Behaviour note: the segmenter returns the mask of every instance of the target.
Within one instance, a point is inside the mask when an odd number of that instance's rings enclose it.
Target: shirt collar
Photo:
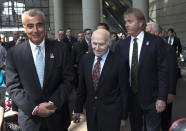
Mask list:
[[[43,41],[38,45],[34,44],[30,39],[29,42],[32,50],[35,51],[36,46],[40,46],[42,50],[43,49],[45,48],[45,44],[43,43],[45,43],[45,39],[43,39]]]
[[[136,37],[138,39],[136,40],[140,40],[142,43],[144,36],[144,31],[140,31],[142,32]],[[135,37],[131,36],[131,37],[132,42]]]
[[[102,56],[101,55],[101,60],[105,61],[107,57],[110,50],[109,48],[106,53]],[[99,57],[95,56],[95,60],[97,60],[97,58]]]

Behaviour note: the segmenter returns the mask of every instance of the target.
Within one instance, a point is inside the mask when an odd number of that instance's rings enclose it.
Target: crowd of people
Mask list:
[[[168,131],[171,124],[172,105],[176,92],[176,87],[177,79],[181,76],[177,60],[182,50],[181,43],[175,32],[172,28],[168,29],[168,36],[165,38],[165,32],[158,23],[152,22],[146,23],[144,15],[139,9],[134,8],[130,8],[124,12],[123,18],[127,32],[119,38],[117,33],[109,30],[109,26],[105,23],[99,23],[96,30],[86,29],[77,33],[77,38],[72,36],[72,32],[71,28],[63,29],[58,29],[58,37],[54,40],[46,38],[46,26],[45,15],[39,9],[31,9],[23,13],[22,18],[22,22],[26,34],[19,36],[19,32],[13,31],[13,41],[9,42],[0,42],[0,86],[7,88],[7,92],[10,96],[12,104],[8,104],[17,106],[18,122],[19,126],[18,130],[25,131],[67,131],[72,119],[76,123],[81,122],[81,113],[86,112],[87,127],[88,131],[117,131],[121,130],[125,127],[127,118],[130,120],[131,131]]]

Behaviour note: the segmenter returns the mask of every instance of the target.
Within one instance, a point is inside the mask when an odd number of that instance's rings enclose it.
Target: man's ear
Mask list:
[[[139,24],[142,29],[144,25],[143,21],[139,21]]]
[[[111,46],[112,42],[110,39],[108,42],[109,48]]]

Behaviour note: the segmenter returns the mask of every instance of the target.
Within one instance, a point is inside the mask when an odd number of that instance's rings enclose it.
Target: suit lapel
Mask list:
[[[144,32],[144,37],[141,49],[139,60],[139,68],[140,70],[140,66],[142,65],[143,60],[145,56],[145,53],[150,45],[150,41],[146,32]]]
[[[54,60],[55,59],[55,55],[53,50],[53,46],[50,46],[49,41],[47,40],[45,40],[45,64],[44,75],[44,79],[43,88],[45,88],[49,77],[51,72],[52,72]]]
[[[101,88],[99,88],[102,83],[103,83],[104,79],[106,76],[105,75],[109,72],[110,68],[109,63],[108,65],[109,61],[110,57],[111,57],[112,53],[110,50],[109,53],[107,57],[103,66],[103,67],[98,83],[98,89],[95,91],[97,91]]]
[[[93,83],[92,74],[92,70],[94,61],[94,57],[95,57],[93,53],[91,53],[88,61],[88,66],[87,64],[88,71],[86,72],[90,73],[88,75],[89,78],[88,79],[90,80],[90,84],[93,90],[94,90]]]

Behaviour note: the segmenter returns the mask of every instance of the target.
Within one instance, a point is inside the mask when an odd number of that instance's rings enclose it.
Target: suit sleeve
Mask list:
[[[168,92],[168,68],[169,70],[168,64],[168,60],[166,56],[166,48],[164,43],[163,40],[158,38],[156,42],[158,43],[156,43],[157,47],[157,69],[158,75],[157,73],[158,77],[158,98],[156,98],[162,100],[166,101]]]
[[[31,116],[32,112],[34,108],[37,104],[33,102],[28,93],[26,93],[23,87],[22,87],[18,72],[17,73],[17,68],[15,62],[16,62],[13,56],[13,51],[17,51],[15,50],[11,50],[11,48],[8,52],[7,58],[6,61],[6,78],[7,90],[10,95],[11,99],[15,102],[19,109],[21,109],[26,115]]]
[[[59,61],[62,61],[62,67],[61,67],[62,69],[61,76],[59,76],[61,79],[61,81],[55,90],[52,94],[49,100],[50,101],[52,101],[57,108],[58,109],[60,108],[67,102],[69,94],[70,94],[73,86],[72,82],[73,83],[74,76],[73,72],[71,59],[70,54],[67,47],[65,46],[61,46],[61,49],[60,46],[58,51],[62,52],[62,54]]]
[[[128,105],[128,97],[129,81],[129,70],[128,65],[126,61],[122,61],[120,65],[119,76],[119,85],[121,92],[120,90],[121,94],[122,110],[122,119],[125,120],[126,120],[128,115],[127,116],[128,111],[127,113],[128,109],[127,111]],[[122,59],[121,57],[120,59]]]
[[[85,62],[83,62],[83,59],[82,59],[79,66],[80,70],[79,68],[80,71],[79,74],[80,72],[79,77],[79,83],[77,91],[76,99],[75,103],[75,107],[74,112],[77,113],[82,113],[83,109],[83,105],[85,101],[86,97],[86,92],[85,81],[84,70],[84,66]],[[84,56],[83,58],[85,58]]]
[[[168,60],[169,64],[168,62],[169,70],[169,84],[168,89],[169,87],[168,93],[170,94],[174,94],[175,96],[176,92],[177,78],[178,77],[177,74],[177,70],[178,72],[177,67],[177,63],[176,54],[173,47],[168,45],[167,48],[168,52],[167,53],[167,57],[169,61]]]

